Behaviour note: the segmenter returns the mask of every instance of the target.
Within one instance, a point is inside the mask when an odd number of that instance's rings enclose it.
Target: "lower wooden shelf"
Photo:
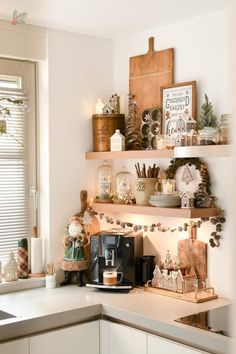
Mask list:
[[[93,208],[96,212],[101,213],[116,213],[137,214],[150,215],[168,217],[187,218],[191,219],[194,218],[198,218],[213,217],[218,215],[219,210],[216,208],[193,208],[189,209],[185,208],[162,208],[150,206],[133,205],[125,204],[101,203],[94,203]]]

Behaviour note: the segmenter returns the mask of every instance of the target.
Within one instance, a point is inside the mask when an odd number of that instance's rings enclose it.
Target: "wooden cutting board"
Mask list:
[[[198,279],[206,280],[207,276],[207,244],[203,242],[196,239],[185,239],[183,240],[178,241],[178,254],[180,262],[185,266],[186,265],[190,265],[194,267],[196,271]]]
[[[171,48],[159,51],[154,51],[154,36],[149,39],[149,49],[147,53],[143,55],[135,56],[130,58],[130,60],[129,93],[135,96],[135,100],[138,105],[138,115],[140,120],[143,110],[149,108],[162,108],[160,87],[171,84],[173,83],[174,67],[174,48]]]

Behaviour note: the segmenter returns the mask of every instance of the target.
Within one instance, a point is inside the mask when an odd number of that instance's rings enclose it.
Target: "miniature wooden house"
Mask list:
[[[112,106],[107,102],[104,104],[104,106],[102,110],[103,114],[114,114],[114,110]]]
[[[125,149],[125,137],[121,134],[119,129],[117,129],[114,134],[110,137],[110,151],[124,151]]]
[[[176,132],[179,133],[188,133],[192,130],[195,130],[196,128],[196,122],[191,116],[184,114],[182,115],[180,115],[176,122]]]
[[[189,272],[188,275],[183,276],[180,269],[176,271],[171,271],[170,274],[163,272],[156,264],[153,274],[153,278],[151,282],[153,288],[158,288],[167,290],[180,293],[186,293],[191,292],[196,290],[195,286],[195,282],[197,278],[197,276],[194,267],[191,267]]]
[[[181,195],[181,208],[194,208],[194,197],[193,193],[189,192],[183,192]]]

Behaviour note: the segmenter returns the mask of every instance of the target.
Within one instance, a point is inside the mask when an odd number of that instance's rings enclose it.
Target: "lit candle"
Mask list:
[[[161,150],[162,149],[166,149],[166,139],[161,137],[158,137],[156,141],[156,148]]]
[[[163,180],[162,183],[162,190],[163,194],[173,194],[174,190],[174,180]]]
[[[103,110],[104,105],[100,98],[99,98],[95,106],[95,113],[97,114],[101,114],[103,113],[102,109]]]

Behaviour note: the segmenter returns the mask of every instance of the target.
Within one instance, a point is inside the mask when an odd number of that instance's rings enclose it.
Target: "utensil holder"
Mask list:
[[[135,195],[136,203],[138,205],[148,205],[148,202],[151,195],[155,192],[157,183],[158,182],[158,178],[139,178],[137,179]]]
[[[46,288],[50,289],[51,288],[56,288],[56,274],[51,274],[53,275],[46,275]]]

